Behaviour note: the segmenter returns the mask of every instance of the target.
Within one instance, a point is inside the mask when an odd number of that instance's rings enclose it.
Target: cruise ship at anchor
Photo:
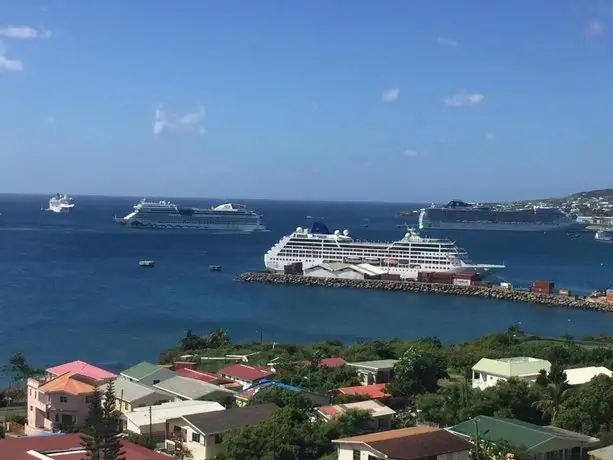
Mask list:
[[[125,225],[137,227],[176,229],[192,229],[223,233],[249,233],[257,231],[266,231],[265,227],[261,221],[261,216],[243,205],[231,203],[226,203],[206,209],[179,206],[168,201],[160,201],[156,202],[143,199],[133,207],[134,211],[123,217],[114,217],[115,222]]]
[[[422,209],[419,216],[419,229],[461,230],[502,230],[527,231],[580,230],[586,225],[575,220],[560,209],[555,207],[533,206],[520,209],[503,209],[466,203],[459,200],[454,200],[443,206],[433,206],[429,208]]]
[[[484,277],[505,269],[504,265],[473,264],[468,258],[466,251],[458,247],[451,240],[423,237],[410,229],[401,240],[393,242],[372,242],[355,240],[349,236],[348,230],[331,232],[323,223],[314,223],[311,230],[299,227],[291,234],[281,238],[264,256],[264,262],[267,269],[278,272],[283,271],[285,266],[297,262],[302,262],[304,270],[321,263],[336,262],[351,264],[367,263],[387,270],[389,274],[399,275],[404,279],[417,279],[419,272],[476,273]]]
[[[58,194],[53,197],[49,200],[48,208],[42,210],[46,211],[58,213],[68,213],[72,212],[75,206],[74,198],[65,194]]]

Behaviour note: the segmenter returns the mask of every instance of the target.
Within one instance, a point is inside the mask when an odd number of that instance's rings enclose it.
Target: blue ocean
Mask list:
[[[141,360],[154,360],[159,352],[174,345],[187,329],[204,334],[214,327],[226,327],[236,341],[264,340],[307,342],[330,338],[352,341],[367,338],[438,336],[444,341],[462,341],[518,323],[527,331],[544,335],[581,335],[613,334],[613,314],[589,312],[471,298],[302,287],[269,286],[237,283],[232,280],[239,272],[263,269],[263,254],[283,235],[310,223],[306,216],[317,216],[332,229],[348,229],[356,239],[393,240],[402,237],[404,219],[395,218],[396,211],[418,206],[407,204],[348,203],[239,200],[262,214],[270,232],[247,235],[210,235],[197,232],[124,228],[112,221],[113,216],[128,214],[138,198],[122,197],[75,196],[77,206],[72,214],[41,213],[49,196],[0,195],[0,362],[5,362],[13,352],[23,352],[32,364],[44,366],[80,359],[117,371]],[[566,233],[482,232],[464,231],[446,234],[464,248],[475,263],[505,263],[508,269],[493,281],[507,281],[525,287],[534,279],[551,279],[560,287],[583,293],[613,284],[613,245],[596,243],[590,235],[572,240]],[[178,204],[204,207],[219,203],[218,199],[174,199]],[[154,269],[141,269],[137,263],[144,258],[157,261]],[[222,264],[223,272],[210,272],[210,264]]]

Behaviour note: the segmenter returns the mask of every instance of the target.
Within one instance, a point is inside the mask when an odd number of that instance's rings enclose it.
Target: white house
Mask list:
[[[519,378],[531,382],[535,381],[541,370],[550,372],[551,364],[549,361],[530,357],[515,357],[496,359],[483,358],[474,365],[472,369],[472,388],[484,389],[495,385],[500,380],[506,380],[512,377]]]
[[[427,460],[469,460],[469,451],[473,447],[471,443],[443,429],[428,427],[411,427],[334,440],[332,442],[337,448],[338,460],[365,460],[386,459],[391,460],[413,458]]]
[[[590,381],[595,377],[599,375],[605,375],[609,377],[613,376],[613,372],[607,368],[602,366],[594,367],[596,366],[589,366],[591,367],[586,367],[570,369],[566,369],[565,371],[567,379],[567,383],[572,386],[581,385]]]
[[[164,439],[167,420],[174,419],[185,416],[225,410],[224,406],[216,402],[207,401],[185,400],[187,401],[170,402],[153,406],[141,407],[121,415],[124,430],[128,430],[135,433],[148,436],[151,432],[151,436],[157,439]]]

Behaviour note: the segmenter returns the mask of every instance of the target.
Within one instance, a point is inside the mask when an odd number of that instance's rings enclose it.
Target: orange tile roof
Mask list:
[[[48,381],[39,387],[39,390],[45,393],[60,392],[76,395],[92,393],[95,388],[93,385],[82,380],[76,378],[77,374],[71,372],[67,372],[56,377]]]
[[[347,395],[363,395],[367,396],[371,399],[377,399],[381,398],[390,397],[391,395],[385,392],[386,383],[380,384],[373,384],[364,386],[360,385],[356,386],[339,388],[338,390],[340,394]]]

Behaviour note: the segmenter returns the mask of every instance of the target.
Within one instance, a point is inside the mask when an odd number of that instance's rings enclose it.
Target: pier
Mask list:
[[[609,302],[604,299],[597,300],[584,297],[570,296],[559,294],[550,294],[518,290],[514,290],[484,285],[473,285],[465,286],[450,284],[429,283],[406,280],[351,279],[335,278],[312,277],[301,275],[264,272],[248,272],[238,275],[234,280],[238,282],[323,287],[361,289],[445,295],[466,296],[488,299],[518,302],[591,311],[613,312],[613,302]]]

